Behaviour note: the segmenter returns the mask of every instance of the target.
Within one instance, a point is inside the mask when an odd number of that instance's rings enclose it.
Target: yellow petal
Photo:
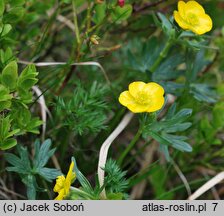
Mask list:
[[[201,15],[197,18],[199,18],[199,24],[193,27],[192,28],[191,30],[197,34],[200,35],[210,31],[212,29],[213,23],[212,25],[212,20],[209,15],[205,14],[204,14],[202,15]]]
[[[70,165],[69,170],[66,177],[65,184],[69,184],[68,183],[71,185],[71,184],[75,178],[76,175],[75,174],[73,171],[74,166],[74,162],[72,161]]]
[[[186,3],[183,1],[179,1],[178,4],[178,11],[181,18],[185,19],[186,15],[185,10],[186,12],[186,7],[185,9]]]
[[[174,12],[174,18],[175,20],[182,29],[187,30],[189,29],[189,26],[187,22],[180,16],[179,12],[175,11]]]
[[[123,105],[127,107],[128,109],[134,113],[146,112],[144,111],[146,111],[148,107],[144,105],[138,104],[129,92],[130,91],[125,91],[121,93],[119,98],[119,102]]]
[[[53,190],[55,191],[53,192],[58,192],[63,188],[65,180],[65,178],[62,174],[61,176],[58,176],[56,180],[56,183]]]
[[[55,200],[63,200],[64,196],[65,198],[64,189],[62,189],[59,193],[57,197],[56,196]]]
[[[136,103],[130,103],[132,104],[128,104],[127,107],[128,109],[134,113],[137,113],[146,112],[149,107],[150,106],[143,105]]]
[[[144,88],[144,92],[145,90],[149,95],[155,97],[153,96],[157,97],[160,97],[164,95],[164,90],[162,86],[154,82],[149,82],[151,83],[147,83]]]
[[[154,112],[160,109],[161,109],[164,104],[165,100],[164,97],[160,97],[162,96],[153,98],[152,102],[153,101],[151,105],[147,110],[147,112]]]
[[[131,103],[135,103],[134,99],[130,93],[128,92],[130,91],[125,91],[121,93],[119,97],[119,102],[124,106],[126,106]]]
[[[205,12],[204,8],[198,3],[195,1],[188,1],[185,6],[185,8],[186,12],[185,10],[186,15],[186,17],[188,13],[192,13],[196,15],[204,14]]]
[[[146,84],[145,83],[140,81],[135,81],[137,82],[131,82],[133,83],[129,84],[129,91],[130,93],[134,98],[138,96],[136,95],[138,95],[140,91],[142,91]]]

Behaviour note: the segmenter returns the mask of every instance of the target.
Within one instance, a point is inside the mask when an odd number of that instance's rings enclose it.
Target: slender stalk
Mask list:
[[[91,2],[92,1],[88,0],[87,16],[86,19],[87,17],[87,28],[86,26],[87,31],[87,33],[91,26]]]
[[[139,139],[142,133],[142,129],[140,127],[139,129],[131,142],[127,147],[122,153],[118,160],[118,164],[121,165],[124,159],[127,155],[132,149],[136,143]]]
[[[80,45],[81,41],[80,36],[78,24],[77,13],[75,4],[75,0],[72,0],[73,13],[74,17],[75,32],[76,36],[77,44]]]
[[[50,200],[54,199],[53,198],[50,192],[50,190],[46,182],[42,177],[41,180],[42,184],[43,183],[44,188],[45,188],[47,193]]]
[[[172,39],[168,39],[168,40],[165,45],[163,49],[160,53],[158,57],[150,69],[151,72],[154,73],[162,61],[167,55],[172,45],[173,44]]]

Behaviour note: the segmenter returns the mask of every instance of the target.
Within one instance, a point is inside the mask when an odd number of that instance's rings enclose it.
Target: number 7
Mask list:
[[[218,204],[219,203],[212,203],[214,206],[213,211],[215,211]]]

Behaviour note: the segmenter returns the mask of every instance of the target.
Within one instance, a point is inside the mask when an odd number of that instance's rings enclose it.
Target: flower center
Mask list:
[[[189,13],[187,17],[188,17],[188,22],[192,25],[197,25],[199,22],[198,16],[193,13]]]
[[[149,105],[151,102],[151,98],[147,94],[143,92],[144,93],[139,93],[136,98],[135,98],[137,103],[143,105]]]

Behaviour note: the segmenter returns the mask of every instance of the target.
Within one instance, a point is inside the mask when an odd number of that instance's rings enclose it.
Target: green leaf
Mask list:
[[[77,166],[77,165],[76,161],[74,157],[72,157],[72,161],[74,162],[74,169],[76,176],[76,177],[81,185],[82,185],[83,189],[87,192],[92,192],[93,190],[92,186],[91,185],[84,175],[80,172]]]
[[[202,120],[201,118],[200,125],[200,131],[203,135],[205,139],[209,144],[213,144],[214,140],[215,140],[215,136],[217,132],[217,129],[212,126],[208,118],[208,116],[205,116]]]
[[[1,151],[2,150],[6,150],[11,148],[15,146],[16,144],[17,146],[17,140],[13,138],[10,138],[4,141],[3,142],[0,146]]]
[[[12,27],[10,24],[4,24],[2,29],[1,32],[0,36],[2,36],[2,37],[6,35],[11,31]]]
[[[163,138],[164,138],[169,142],[171,146],[181,151],[186,152],[190,152],[192,151],[192,147],[186,142],[182,140],[185,139],[183,140],[187,139],[187,137],[183,137],[169,134],[163,134]]]
[[[193,95],[196,100],[208,103],[215,103],[217,100],[217,95],[213,88],[210,86],[206,84],[199,84],[194,83],[190,84],[190,93],[193,94]]]
[[[5,8],[5,5],[4,0],[1,0],[0,3],[0,16],[2,16],[4,12]]]
[[[13,7],[22,6],[24,3],[25,5],[25,0],[8,0],[8,1],[12,8]]]
[[[18,91],[22,101],[27,104],[28,103],[32,102],[32,94],[30,91],[30,90],[38,81],[38,79],[36,78],[38,74],[34,65],[28,65],[22,72],[19,77],[18,80],[17,85]]]
[[[154,122],[150,127],[154,131],[163,131],[163,130],[170,133],[181,131],[183,131],[189,128],[192,124],[189,122],[182,122],[184,121],[191,116],[192,112],[192,110],[190,109],[183,109],[178,112],[179,113],[173,114],[171,117],[169,114],[162,120],[158,122]]]
[[[6,15],[4,15],[3,19],[4,23],[15,23],[17,22],[23,17],[25,10],[23,7],[14,7],[12,8],[8,11]]]
[[[41,146],[39,140],[35,141],[35,146],[34,161],[32,165],[27,149],[27,148],[20,146],[19,145],[17,149],[19,153],[19,157],[13,154],[9,153],[5,153],[5,159],[12,165],[11,167],[7,167],[6,170],[13,172],[19,173],[22,179],[22,181],[27,187],[27,197],[30,199],[35,199],[36,197],[36,191],[40,189],[37,184],[36,179],[36,175],[38,175],[48,181],[51,181],[61,174],[60,170],[44,167],[47,163],[50,157],[54,154],[55,150],[54,148],[50,150],[51,142],[50,140],[46,140]]]
[[[93,22],[97,24],[101,23],[105,17],[106,15],[106,3],[101,3],[103,4],[97,4],[95,7],[95,13],[93,17]]]
[[[51,150],[50,149],[51,145],[51,141],[52,140],[48,139],[44,141],[41,146],[38,142],[35,142],[35,147],[36,151],[37,149],[39,150],[37,152],[35,152],[34,164],[34,168],[38,170],[39,168],[44,167],[49,159],[54,153],[56,149],[55,148]],[[38,149],[39,146],[41,147]]]
[[[37,118],[31,118],[29,123],[27,124],[26,128],[26,132],[29,132],[34,134],[38,134],[40,133],[38,127],[43,124],[43,121],[36,117]]]
[[[20,134],[24,134],[28,132],[38,134],[39,132],[38,128],[42,123],[43,122],[38,119],[40,118],[32,118],[31,115],[30,111],[22,104],[16,101],[16,103],[14,100],[13,107],[13,108],[11,112],[11,118],[13,119],[14,127],[20,129]]]
[[[118,165],[117,162],[111,159],[109,159],[105,165],[104,170],[106,174],[104,181],[106,191],[108,192],[106,193],[123,193],[128,187],[129,182],[130,181],[126,180],[125,176],[127,172],[126,171],[122,171]]]
[[[27,169],[27,170],[31,170],[31,163],[30,163],[28,151],[26,147],[23,147],[19,145],[18,148],[19,153],[21,160],[21,161]]]
[[[12,95],[9,94],[9,90],[5,87],[6,86],[0,85],[0,102],[8,100],[11,100],[12,99]]]
[[[190,127],[192,125],[191,122],[183,122],[192,114],[192,110],[190,109],[183,109],[176,113],[176,104],[173,104],[170,108],[166,115],[163,119],[159,121],[155,121],[152,123],[143,127],[143,137],[146,138],[150,136],[158,142],[160,143],[160,148],[161,150],[164,154],[167,160],[169,160],[169,157],[168,146],[175,148],[181,151],[190,152],[192,151],[192,147],[185,141],[188,137],[171,134],[172,133],[184,131]]]
[[[150,131],[149,134],[151,137],[161,144],[169,146],[171,145],[169,141],[164,138],[163,136],[156,132],[152,131]]]
[[[36,198],[36,191],[37,185],[35,176],[30,174],[31,175],[28,175],[22,179],[23,183],[27,186],[27,198],[30,200],[35,200]]]
[[[179,65],[183,63],[184,61],[184,57],[178,53],[177,54],[171,55],[166,58],[160,65],[153,74],[152,76],[154,81],[161,82],[161,80],[165,80],[176,79],[183,74],[183,70],[181,70],[177,69]]]
[[[122,193],[111,193],[107,194],[107,199],[110,200],[122,200],[124,198],[124,194]]]
[[[106,92],[108,94],[108,89],[103,85],[93,82],[93,83],[88,91],[82,86],[78,82],[77,86],[78,85],[73,94],[71,99],[65,101],[64,99],[59,97],[56,104],[57,112],[63,119],[63,125],[69,127],[75,134],[79,134],[81,135],[89,133],[96,133],[106,128],[106,121],[107,117],[106,113],[108,112],[109,108],[108,104],[105,99]]]
[[[215,104],[215,105],[212,112],[213,115],[213,119],[212,124],[217,128],[223,128],[224,126],[224,102],[222,102]]]
[[[167,128],[166,127],[166,132],[168,133],[179,132],[184,131],[190,127],[191,127],[192,123],[191,122],[187,122],[185,123],[179,123],[172,125]]]
[[[40,175],[46,180],[50,182],[52,182],[52,180],[58,178],[56,177],[62,175],[61,171],[57,170],[58,169],[46,168],[41,168],[38,170],[38,174]]]
[[[123,7],[117,6],[115,8],[112,12],[112,20],[115,22],[119,22],[123,21],[127,19],[131,16],[133,8],[132,9],[132,5],[128,4],[124,5]]]
[[[163,14],[162,13],[158,13],[158,15],[162,23],[162,28],[165,33],[170,36],[174,36],[175,32],[175,31],[171,23],[167,17]]]
[[[145,41],[143,41],[139,39],[131,40],[128,44],[126,50],[124,51],[124,55],[127,56],[127,60],[126,64],[128,68],[145,73],[146,73],[156,60],[158,57],[162,49],[164,44],[155,37],[153,37]],[[149,72],[149,73],[151,77],[151,72]]]
[[[11,121],[13,120],[10,120],[10,116],[4,117],[5,116],[0,116],[0,148],[1,150],[5,150],[11,148],[17,144],[17,141],[14,139],[10,137],[14,136],[17,132],[18,134],[18,130],[16,130],[10,131],[11,125]]]
[[[6,66],[8,62],[9,63],[11,60],[12,62],[15,58],[13,54],[12,49],[9,47],[8,46],[6,50],[0,50],[0,59],[3,65]]]
[[[11,107],[11,103],[12,95],[8,94],[10,93],[8,89],[4,86],[0,84],[0,112],[4,110],[5,109],[9,109]]]
[[[18,66],[16,61],[13,61],[11,62],[3,69],[1,77],[1,81],[3,85],[11,90],[14,90],[16,87],[16,85],[18,77]]]
[[[167,161],[170,162],[170,156],[168,146],[161,144],[159,146],[159,150],[163,153]]]
[[[14,166],[5,168],[9,171],[18,172],[16,173],[24,174],[28,174],[30,171],[30,166],[26,167],[27,163],[24,163],[24,159],[23,161],[22,159],[18,157],[13,154],[9,153],[5,153],[4,155],[6,160],[8,160],[6,161],[12,165]]]
[[[150,183],[152,184],[152,188],[154,192],[154,196],[156,197],[159,196],[167,191],[166,187],[167,175],[164,173],[166,173],[166,169],[162,166],[161,165],[157,165],[157,166],[152,167],[152,173],[150,177]],[[166,199],[172,198],[170,197],[166,197]]]

